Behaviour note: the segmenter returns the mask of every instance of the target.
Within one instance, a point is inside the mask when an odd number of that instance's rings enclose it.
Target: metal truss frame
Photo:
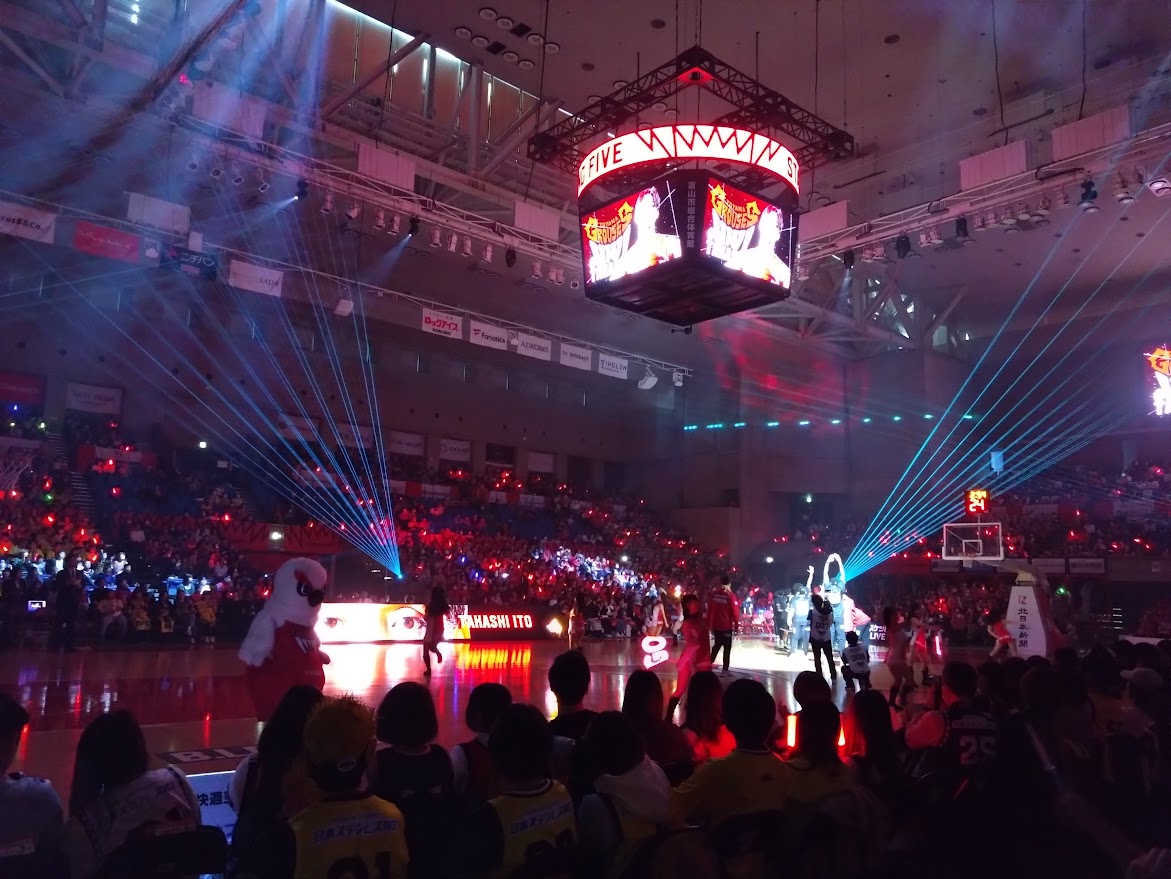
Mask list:
[[[852,158],[857,150],[852,136],[696,45],[625,86],[599,99],[573,116],[534,135],[528,145],[528,158],[553,165],[574,174],[585,154],[581,148],[583,144],[629,122],[639,114],[689,88],[704,88],[734,108],[710,123],[746,128],[797,144],[795,154],[803,170],[834,160]]]

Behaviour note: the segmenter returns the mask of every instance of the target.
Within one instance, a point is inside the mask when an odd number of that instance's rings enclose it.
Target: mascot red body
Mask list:
[[[285,562],[275,573],[271,595],[253,621],[238,653],[245,666],[245,677],[259,720],[266,723],[279,701],[291,687],[304,684],[322,689],[325,682],[324,666],[330,658],[320,650],[320,642],[315,632],[319,609],[325,597],[327,573],[319,563],[303,557]]]

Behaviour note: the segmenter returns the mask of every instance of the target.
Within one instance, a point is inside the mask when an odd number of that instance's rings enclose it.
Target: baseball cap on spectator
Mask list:
[[[323,700],[314,710],[306,724],[304,736],[304,754],[311,778],[323,790],[330,793],[345,793],[356,789],[361,783],[374,748],[375,724],[373,713],[368,707],[352,697],[346,697]]]
[[[1129,682],[1130,686],[1139,692],[1156,692],[1162,689],[1164,685],[1161,675],[1153,669],[1141,667],[1131,670],[1125,670],[1121,671],[1121,677]]]

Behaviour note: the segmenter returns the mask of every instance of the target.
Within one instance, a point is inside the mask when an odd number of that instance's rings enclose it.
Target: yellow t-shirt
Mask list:
[[[576,823],[572,800],[564,786],[551,780],[547,785],[529,794],[507,793],[492,799],[490,805],[499,823],[501,837],[499,875],[509,876],[533,857],[558,850],[573,849],[576,844]]]
[[[733,750],[728,756],[702,764],[691,777],[676,788],[676,804],[682,820],[711,827],[734,815],[782,809],[790,793],[791,774],[786,772],[784,762],[770,751]]]
[[[404,879],[409,861],[402,813],[391,803],[371,795],[359,795],[352,798],[322,801],[309,806],[289,821],[295,838],[296,858],[294,879]]]

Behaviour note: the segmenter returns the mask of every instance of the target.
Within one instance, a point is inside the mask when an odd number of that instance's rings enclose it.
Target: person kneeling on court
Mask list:
[[[843,664],[842,669],[844,679],[849,689],[854,689],[856,681],[859,688],[863,690],[871,690],[869,653],[866,647],[859,643],[859,636],[854,630],[845,634],[847,645],[842,651]]]
[[[391,803],[365,792],[365,774],[373,758],[375,725],[371,710],[351,697],[325,700],[314,710],[305,727],[303,758],[308,774],[323,796],[290,819],[289,859],[296,866],[286,874],[298,879],[327,879],[338,876],[365,876],[403,879],[407,876],[408,852],[402,812]]]

